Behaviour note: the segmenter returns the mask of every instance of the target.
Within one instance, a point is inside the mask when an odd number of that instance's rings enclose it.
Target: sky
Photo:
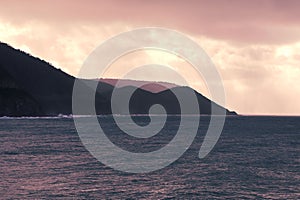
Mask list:
[[[76,76],[86,58],[96,47],[109,38],[117,34],[137,28],[146,27],[161,27],[175,30],[189,36],[201,46],[211,58],[222,78],[226,95],[226,107],[241,114],[250,115],[300,115],[300,107],[300,1],[294,0],[217,0],[206,1],[196,0],[159,0],[146,1],[136,0],[112,0],[108,1],[96,0],[29,0],[25,1],[9,0],[0,0],[0,41],[39,57],[70,74]],[[119,78],[121,68],[152,63],[166,64],[173,67],[188,79],[191,86],[200,92],[209,97],[209,92],[205,85],[205,78],[196,76],[190,66],[179,58],[169,53],[150,50],[135,52],[122,57],[113,64],[111,69],[107,72],[106,77]],[[147,80],[157,80],[172,81],[168,75],[162,75],[165,71],[155,68],[152,73],[132,73],[132,78]],[[175,78],[173,82],[180,84]]]

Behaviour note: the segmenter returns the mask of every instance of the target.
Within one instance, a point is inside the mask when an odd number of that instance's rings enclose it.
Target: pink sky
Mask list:
[[[113,35],[135,28],[153,26],[173,29],[188,35],[194,39],[210,56],[218,69],[223,79],[226,95],[227,107],[242,114],[265,114],[298,115],[300,111],[298,100],[300,96],[300,1],[282,0],[247,0],[193,1],[162,0],[144,1],[134,0],[102,1],[40,0],[17,1],[13,0],[3,0],[0,4],[0,40],[48,61],[67,72],[76,76],[84,60],[94,48]],[[151,52],[146,52],[122,58],[128,63],[138,63],[164,59],[168,63],[174,63],[174,59],[165,55]],[[196,89],[205,94],[207,93],[201,82],[191,78]],[[110,75],[117,76],[117,72],[112,71]]]

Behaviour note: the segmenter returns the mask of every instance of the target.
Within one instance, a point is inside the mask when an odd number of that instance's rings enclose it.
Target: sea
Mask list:
[[[0,119],[0,199],[300,199],[300,117],[264,116],[227,116],[221,136],[213,149],[205,158],[199,159],[199,150],[207,130],[210,120],[210,116],[201,116],[197,135],[191,145],[180,158],[171,164],[161,169],[146,173],[132,173],[120,171],[104,164],[93,156],[84,146],[76,130],[72,116],[57,116],[59,117],[29,118],[14,118],[4,117]],[[120,146],[124,149],[136,153],[154,151],[165,146],[174,136],[177,125],[180,121],[180,116],[170,116],[165,132],[152,140],[130,140],[117,126],[114,118],[123,116],[99,116],[98,120],[102,127],[107,127],[105,133],[114,144]],[[149,116],[134,116],[134,120],[137,124],[144,125],[149,123]],[[189,127],[185,127],[186,134],[189,134]],[[191,121],[199,119],[191,116]]]

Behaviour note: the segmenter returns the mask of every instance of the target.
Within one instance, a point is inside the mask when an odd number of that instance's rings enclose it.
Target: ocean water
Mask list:
[[[221,137],[215,147],[205,159],[197,158],[210,117],[206,116],[201,118],[199,131],[191,147],[174,163],[160,170],[142,174],[134,174],[117,171],[104,165],[92,156],[84,147],[76,131],[72,118],[24,118],[20,119],[4,118],[0,119],[0,199],[100,199],[225,199],[300,199],[300,117],[253,117],[247,116],[227,117]],[[100,126],[106,127],[108,137],[116,144],[129,151],[144,152],[152,151],[162,147],[174,136],[173,129],[175,130],[180,118],[175,116],[170,118],[167,130],[154,140],[131,140],[118,130],[111,116],[99,117]],[[146,123],[149,119],[144,116],[137,116],[133,119],[140,124]]]

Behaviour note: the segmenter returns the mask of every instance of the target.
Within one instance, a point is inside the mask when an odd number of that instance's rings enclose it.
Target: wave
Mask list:
[[[73,114],[67,115],[60,114],[56,116],[24,116],[16,117],[4,116],[0,117],[0,120],[11,119],[67,119],[80,118],[91,117],[95,117],[95,115],[71,115]],[[107,115],[98,115],[96,116],[100,118],[113,117],[129,117],[127,116],[134,117],[141,117],[158,116],[167,116],[163,114],[150,114],[152,115],[146,114],[134,114],[130,115],[120,114],[109,114]],[[172,114],[168,114],[168,116],[173,116],[178,117],[182,116],[187,117],[200,116],[194,114]],[[210,117],[213,115],[208,115],[204,114],[204,115],[201,114],[202,117]],[[232,116],[228,115],[225,117],[234,117],[236,116]],[[212,116],[220,117],[220,115],[214,115]]]
[[[73,115],[64,115],[60,114],[56,116],[22,116],[18,117],[4,116],[0,117],[0,121],[2,119],[55,119],[66,118],[70,118],[70,119],[74,117]]]

